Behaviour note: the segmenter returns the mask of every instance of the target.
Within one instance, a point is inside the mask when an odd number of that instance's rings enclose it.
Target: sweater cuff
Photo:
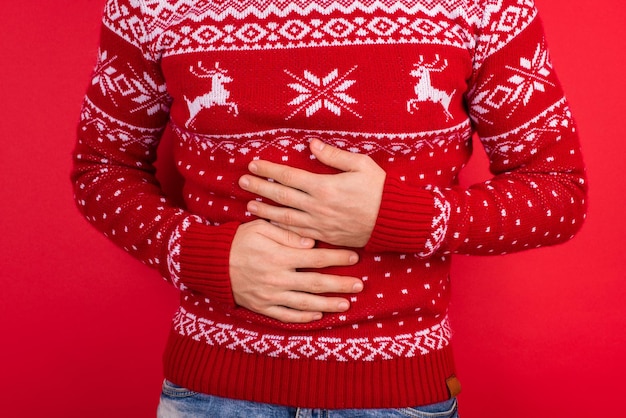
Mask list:
[[[234,222],[216,226],[206,225],[200,217],[193,216],[184,219],[171,236],[168,248],[168,267],[171,282],[181,290],[188,290],[202,295],[213,301],[234,306],[235,302],[233,298],[229,272],[229,261],[231,244],[239,224]]]
[[[388,177],[385,182],[381,204],[376,224],[369,242],[366,246],[366,250],[374,252],[412,252],[425,259],[435,253],[442,243],[445,237],[450,217],[450,204],[436,187],[430,186],[420,189],[412,188],[402,181]]]

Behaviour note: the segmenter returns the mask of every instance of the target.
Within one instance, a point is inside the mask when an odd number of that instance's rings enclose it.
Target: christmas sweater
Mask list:
[[[455,374],[447,312],[450,296],[450,263],[452,254],[503,254],[562,242],[572,237],[584,221],[586,184],[575,124],[551,62],[540,21],[532,0],[222,0],[108,0],[105,9],[97,64],[82,108],[72,174],[78,207],[91,223],[128,252],[157,270],[182,293],[164,356],[166,378],[193,391],[253,401],[314,408],[372,408],[413,406],[442,401],[457,392],[447,384]],[[255,219],[246,210],[246,202],[257,197],[239,188],[237,182],[252,159],[265,159],[320,173],[335,173],[312,157],[307,144],[314,137],[343,150],[370,155],[387,173],[376,226],[356,265],[321,271],[362,278],[365,289],[350,297],[351,309],[308,324],[285,324],[235,305],[229,279],[229,251],[237,226]],[[156,149],[162,137],[173,141],[176,164],[184,180],[184,206],[165,196],[155,176]],[[473,136],[479,138],[487,152],[493,179],[464,188],[458,185],[459,173],[471,156]]]

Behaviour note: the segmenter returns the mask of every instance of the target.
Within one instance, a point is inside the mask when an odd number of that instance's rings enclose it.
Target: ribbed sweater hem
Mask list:
[[[164,367],[165,377],[176,384],[197,392],[228,398],[295,407],[332,409],[359,408],[394,408],[424,405],[443,401],[451,397],[445,380],[455,374],[452,350],[450,344],[423,355],[406,356],[386,360],[364,361],[329,361],[314,359],[299,359],[279,358],[242,352],[217,345],[210,345],[182,335],[172,329],[164,356]]]

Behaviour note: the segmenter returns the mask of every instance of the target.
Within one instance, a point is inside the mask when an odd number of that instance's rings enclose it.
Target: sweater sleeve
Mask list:
[[[213,227],[210,222],[186,211],[164,196],[155,175],[156,150],[169,118],[170,99],[158,60],[150,50],[139,2],[123,0],[109,0],[104,12],[97,63],[83,103],[73,158],[74,162],[71,177],[74,187],[75,200],[79,209],[89,222],[116,244],[143,262],[158,269],[162,275],[180,289],[194,292],[223,303],[234,304],[228,271],[228,262],[231,242],[238,225],[233,223]]]
[[[464,188],[458,186],[438,189],[434,186],[408,191],[404,185],[391,179],[386,183],[378,223],[368,247],[396,251],[415,250],[420,256],[427,257],[436,253],[455,253],[479,255],[501,254],[561,243],[573,237],[585,219],[587,186],[577,131],[571,112],[551,63],[542,26],[532,1],[519,8],[516,1],[505,0],[499,13],[487,13],[477,33],[474,51],[473,72],[466,95],[466,100],[473,126],[489,157],[490,170],[494,177],[487,181]]]

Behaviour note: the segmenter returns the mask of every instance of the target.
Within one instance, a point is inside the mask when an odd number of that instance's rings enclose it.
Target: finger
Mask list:
[[[249,192],[271,200],[281,205],[303,210],[306,206],[306,204],[310,197],[307,193],[296,188],[277,182],[270,181],[257,177],[248,175],[244,175],[239,180],[239,184],[241,188]]]
[[[281,245],[295,249],[311,249],[315,246],[315,241],[308,237],[303,236],[293,231],[277,226],[263,220],[263,225],[259,233],[268,238]]]
[[[301,292],[289,292],[285,294],[285,301],[280,306],[303,312],[320,312],[333,313],[344,312],[349,309],[350,305],[349,301],[343,298],[322,296]]]
[[[314,241],[323,241],[323,236],[318,232],[320,231],[310,228],[298,227],[296,226],[283,224],[270,220],[270,223],[280,228],[291,231],[300,236],[303,237],[309,238]]]
[[[292,284],[292,290],[313,294],[332,293],[360,293],[363,289],[363,282],[355,277],[324,274],[313,272],[299,272],[297,281]]]
[[[308,268],[317,269],[334,266],[350,266],[356,264],[359,258],[357,253],[351,250],[331,248],[332,249],[320,248],[314,248],[312,249],[294,249],[290,250],[294,258],[293,267],[296,268]]]
[[[313,139],[310,143],[310,148],[314,156],[321,162],[326,165],[345,172],[358,171],[362,168],[360,166],[363,155],[346,151],[325,143],[317,139]]]
[[[310,215],[302,211],[285,207],[279,207],[256,201],[250,201],[247,205],[247,209],[250,213],[263,219],[267,219],[280,226],[289,226],[301,228],[308,228],[311,221]]]
[[[259,313],[285,323],[298,323],[302,324],[320,320],[323,316],[322,312],[315,312],[301,311],[282,306],[273,306],[264,311]]]
[[[305,191],[306,192],[310,186],[316,184],[318,175],[308,171],[285,165],[278,164],[263,160],[257,160],[252,162],[248,165],[248,169],[255,175],[267,178],[272,179],[279,183],[289,187]]]

